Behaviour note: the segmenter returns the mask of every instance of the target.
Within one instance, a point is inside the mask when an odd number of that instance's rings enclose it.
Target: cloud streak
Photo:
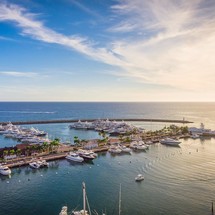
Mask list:
[[[111,52],[104,48],[94,48],[92,43],[84,37],[76,36],[77,35],[70,36],[66,36],[56,32],[49,28],[44,26],[43,22],[36,19],[36,15],[28,12],[25,8],[12,4],[0,4],[0,21],[8,21],[16,23],[22,30],[22,34],[47,43],[51,43],[58,44],[63,46],[68,47],[74,50],[90,57],[96,60],[109,64],[121,65],[121,60],[115,57]]]
[[[32,78],[38,76],[38,75],[37,73],[29,72],[24,72],[10,71],[0,71],[0,77],[1,75],[5,76],[20,77]]]
[[[215,63],[214,59],[215,53],[215,14],[214,16],[215,5],[212,0],[192,0],[194,1],[181,0],[177,1],[167,0],[162,1],[158,0],[132,0],[121,0],[110,8],[114,18],[115,16],[114,24],[107,29],[109,34],[118,33],[124,35],[119,39],[106,41],[106,45],[102,46],[92,42],[86,37],[75,36],[68,36],[61,34],[45,26],[43,22],[38,20],[38,16],[29,12],[24,8],[11,4],[0,4],[0,21],[16,23],[22,29],[22,34],[43,42],[57,44],[68,47],[93,59],[116,67],[114,75],[118,76],[127,77],[138,82],[156,85],[163,85],[172,88],[186,89],[192,91],[197,91],[204,90],[208,92],[215,89],[214,83],[215,77],[213,74],[215,69]],[[86,8],[81,6],[84,11]]]

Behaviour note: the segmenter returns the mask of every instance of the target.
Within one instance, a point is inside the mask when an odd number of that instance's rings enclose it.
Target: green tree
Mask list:
[[[74,143],[75,145],[80,143],[80,141],[78,137],[79,136],[74,136]]]
[[[21,155],[21,150],[19,149],[16,150],[16,155],[19,156]]]

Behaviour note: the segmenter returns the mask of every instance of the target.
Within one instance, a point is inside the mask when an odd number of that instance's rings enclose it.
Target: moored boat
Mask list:
[[[32,162],[31,163],[30,161],[29,166],[34,169],[39,169],[40,168],[40,164],[38,162],[34,161]]]
[[[6,166],[2,166],[0,163],[0,174],[5,175],[3,176],[7,176],[11,174],[11,170]]]
[[[66,156],[66,159],[77,162],[83,162],[84,160],[84,158],[80,157],[77,153],[71,152]]]
[[[159,142],[162,144],[170,145],[175,146],[179,145],[181,142],[181,141],[170,138],[167,138],[163,139]]]
[[[135,178],[135,181],[139,182],[140,181],[144,180],[144,176],[142,174],[138,174]]]

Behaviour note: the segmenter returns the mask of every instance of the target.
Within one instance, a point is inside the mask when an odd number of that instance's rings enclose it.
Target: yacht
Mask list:
[[[40,166],[41,167],[49,167],[49,163],[46,162],[46,160],[41,159],[36,161]]]
[[[177,140],[170,138],[166,138],[164,139],[163,139],[159,142],[162,144],[171,145],[175,146],[180,144],[181,142],[178,140]]]
[[[121,152],[131,153],[131,149],[130,148],[123,145],[119,145],[119,148],[123,151]]]
[[[5,175],[3,176],[7,176],[11,174],[11,170],[6,166],[2,166],[0,163],[0,174]]]
[[[29,165],[31,168],[35,169],[39,169],[41,165],[41,164],[36,161],[32,161],[34,162],[30,162]]]
[[[115,146],[111,146],[108,151],[111,153],[118,154],[122,152],[122,151],[119,147]]]
[[[90,150],[78,150],[76,153],[81,157],[85,159],[83,160],[92,160],[96,158],[97,156],[97,154]]]
[[[196,139],[200,137],[200,135],[198,134],[192,134],[191,137],[192,139]]]
[[[74,153],[70,152],[66,157],[66,159],[77,162],[83,162],[84,160],[85,159],[81,157],[76,153]]]
[[[135,181],[140,181],[144,180],[144,176],[142,174],[138,174],[135,178]]]

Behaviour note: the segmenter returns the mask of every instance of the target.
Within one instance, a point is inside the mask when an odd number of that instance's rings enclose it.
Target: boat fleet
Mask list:
[[[97,157],[97,154],[90,150],[79,150],[75,152],[69,152],[67,156],[66,155],[66,159],[71,161],[78,162],[80,163],[84,161],[88,161],[91,160],[91,161]]]
[[[40,169],[38,168],[48,167],[49,165],[50,164],[45,161],[47,160],[41,159],[36,159],[34,160],[33,160],[29,162],[29,166],[34,169]]]
[[[70,129],[77,129],[94,130],[100,132],[102,131],[107,133],[112,136],[120,135],[121,134],[125,134],[131,132],[135,130],[137,132],[141,132],[143,129],[129,124],[123,121],[119,122],[118,122],[114,120],[112,121],[108,119],[106,120],[99,120],[101,119],[90,122],[87,121],[83,122],[80,119],[79,121],[74,123],[69,126]]]
[[[13,123],[9,123],[6,125],[0,125],[0,134],[4,136],[6,138],[10,138],[14,139],[23,143],[27,143],[31,144],[32,143],[37,144],[41,144],[45,142],[50,142],[50,140],[44,137],[48,134],[46,132],[42,131],[39,130],[33,127],[29,128],[25,128],[18,126],[11,124]]]
[[[205,127],[203,123],[201,123],[200,126],[200,128],[195,127],[191,127],[187,130],[193,135],[191,137],[194,139],[199,138],[201,136],[205,137],[203,136],[215,137],[215,130],[207,129]]]

